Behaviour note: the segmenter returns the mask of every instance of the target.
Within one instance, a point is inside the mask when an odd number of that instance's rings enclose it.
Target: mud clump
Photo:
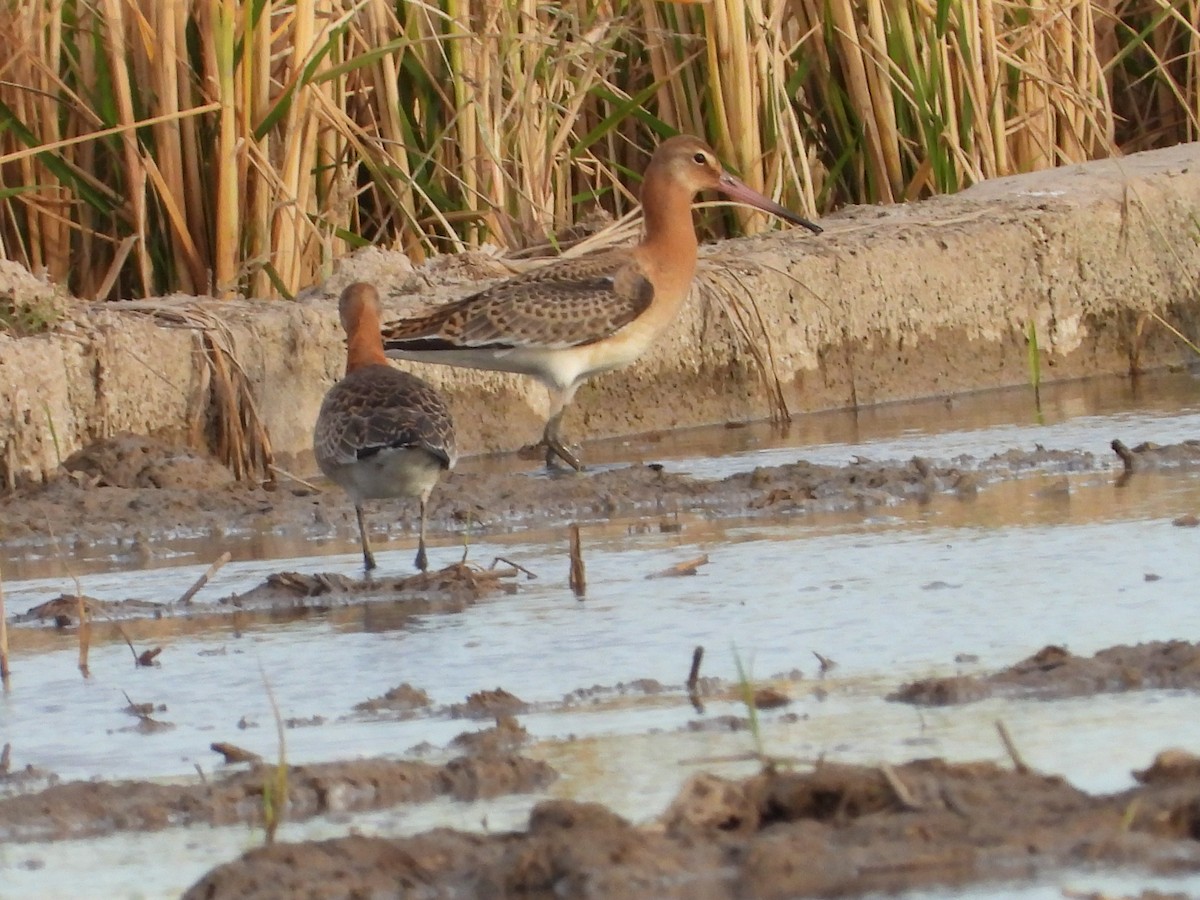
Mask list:
[[[450,707],[450,714],[455,717],[470,718],[489,718],[520,713],[528,711],[529,705],[501,687],[491,690],[482,690],[469,695],[465,703],[455,704]]]
[[[994,696],[1052,699],[1145,689],[1200,689],[1200,645],[1182,640],[1108,647],[1087,658],[1075,656],[1062,647],[1048,646],[1026,659],[1004,670],[984,676],[958,676],[926,679],[906,684],[888,696],[889,700],[927,706],[941,706],[968,703]]]
[[[378,713],[387,711],[408,714],[428,708],[432,705],[431,699],[426,691],[415,687],[406,682],[389,690],[380,697],[361,702],[355,705],[354,710],[361,712]]]
[[[740,782],[702,774],[692,779],[657,824],[639,828],[598,804],[555,800],[535,805],[524,833],[480,836],[440,829],[397,841],[360,837],[259,848],[210,872],[185,894],[186,900],[280,896],[401,896],[416,888],[428,896],[755,898],[838,896],[1028,877],[1031,872],[1070,865],[1115,866],[1135,859],[1151,872],[1200,871],[1200,845],[1193,839],[1200,816],[1200,778],[1188,770],[1117,795],[1092,797],[1059,778],[1006,770],[990,763],[953,764],[937,759],[914,761],[893,769],[824,764],[807,773],[768,771]]]
[[[1121,461],[1127,473],[1160,469],[1186,469],[1200,467],[1200,440],[1187,440],[1176,444],[1162,445],[1151,442],[1142,442],[1131,448],[1118,439],[1111,441],[1111,447]]]
[[[223,603],[241,610],[276,609],[291,607],[325,608],[358,604],[368,599],[376,601],[402,600],[409,615],[424,615],[443,612],[457,612],[494,593],[515,593],[517,569],[510,567],[486,569],[465,563],[456,563],[440,569],[417,573],[411,576],[356,579],[337,573],[302,573],[289,571],[270,574],[263,583],[248,591],[226,598]]]
[[[188,448],[173,446],[154,438],[125,432],[91,444],[68,457],[63,463],[63,468],[74,476],[77,482],[94,487],[204,489],[232,484],[234,480],[232,473],[217,461]]]
[[[498,756],[516,752],[529,741],[530,737],[526,729],[520,725],[515,717],[508,715],[497,716],[496,726],[473,732],[463,732],[451,740],[451,747],[472,756]]]

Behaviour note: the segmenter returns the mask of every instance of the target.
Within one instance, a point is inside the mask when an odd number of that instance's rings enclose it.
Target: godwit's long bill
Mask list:
[[[450,365],[521,373],[538,379],[548,388],[552,408],[543,434],[547,467],[558,457],[579,471],[581,463],[559,438],[560,421],[581,382],[595,374],[624,367],[642,355],[675,318],[690,289],[697,261],[697,239],[690,210],[695,194],[708,188],[819,233],[822,229],[744,184],[722,168],[713,150],[696,137],[680,136],[665,140],[655,151],[645,172],[641,190],[645,230],[638,244],[560,262],[525,273],[417,318],[395,321],[383,326],[383,345],[388,356]]]
[[[346,491],[355,505],[365,568],[369,571],[376,567],[364,519],[363,504],[366,500],[403,497],[418,498],[420,506],[420,531],[416,567],[424,572],[428,565],[425,540],[427,499],[442,473],[455,465],[456,457],[454,428],[447,406],[435,389],[419,378],[394,368],[385,356],[380,336],[380,320],[377,291],[370,284],[356,283],[346,288],[339,301],[340,318],[347,335],[346,375],[325,396],[314,431],[314,452],[321,471]]]

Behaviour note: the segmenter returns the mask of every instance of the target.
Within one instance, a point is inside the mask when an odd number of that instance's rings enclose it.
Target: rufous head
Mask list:
[[[369,316],[377,325],[379,317],[379,296],[374,286],[365,282],[354,282],[344,289],[339,300],[339,313],[342,326],[348,335],[354,334],[358,329],[364,316]]]
[[[692,195],[705,190],[716,190],[733,199],[777,216],[819,234],[823,230],[811,221],[798,215],[749,187],[724,169],[713,150],[703,141],[693,136],[681,135],[667,139],[657,147],[646,170],[645,181],[658,180],[670,181],[683,187]]]

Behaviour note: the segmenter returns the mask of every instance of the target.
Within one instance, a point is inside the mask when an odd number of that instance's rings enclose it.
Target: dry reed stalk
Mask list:
[[[710,302],[715,301],[715,305],[729,323],[739,347],[748,354],[758,375],[767,391],[767,399],[771,421],[781,423],[791,421],[790,411],[774,354],[773,342],[752,291],[741,276],[753,273],[738,270],[739,262],[723,258],[719,267],[703,265],[698,269],[695,280],[695,289]]]
[[[211,168],[211,176],[215,186],[215,202],[213,265],[213,294],[218,297],[230,296],[236,287],[238,242],[241,220],[238,200],[237,165],[237,99],[235,83],[235,34],[236,0],[214,0],[208,7],[209,42],[210,52],[205,53],[205,60],[209,67],[207,74],[208,85],[220,106],[217,130],[216,157]]]
[[[291,295],[329,271],[333,258],[362,243],[402,247],[414,258],[488,241],[518,248],[541,242],[599,203],[616,218],[635,205],[626,184],[656,140],[676,129],[704,134],[753,187],[803,209],[952,190],[985,177],[1114,152],[1118,139],[1131,150],[1200,133],[1200,14],[1196,0],[1119,0],[1102,7],[1085,0],[959,0],[955,3],[739,0],[722,4],[618,3],[452,0],[400,5],[384,0],[210,0],[200,3],[52,2],[16,5],[0,19],[0,43],[15,49],[0,65],[0,253],[69,283],[76,294],[128,296],[160,288]],[[746,231],[766,226],[759,214],[737,209],[721,221]]]
[[[264,119],[270,111],[272,67],[272,27],[274,8],[273,0],[264,0],[257,21],[242,28],[244,50],[241,71],[241,93],[242,107],[238,128],[246,147],[243,213],[244,217],[244,253],[243,272],[247,267],[246,290],[251,296],[268,296],[273,292],[268,267],[271,263],[271,205],[273,193],[270,184],[255,164],[255,160],[270,160],[272,152],[272,134],[256,132],[256,124]]]
[[[148,232],[146,194],[147,175],[136,143],[134,131],[138,117],[134,114],[129,67],[126,63],[129,54],[126,43],[126,27],[124,15],[124,0],[100,0],[107,22],[107,39],[104,44],[108,54],[107,67],[111,75],[118,124],[124,128],[120,135],[124,172],[124,198],[128,204],[133,236],[137,239],[135,250],[136,267],[141,289],[145,296],[155,293],[147,240]]]
[[[273,484],[275,477],[274,457],[269,434],[255,403],[251,382],[237,358],[233,336],[223,322],[199,308],[189,308],[146,301],[123,305],[123,311],[151,316],[163,326],[189,329],[196,335],[196,352],[205,363],[200,365],[195,400],[189,407],[189,441],[198,445],[210,427],[212,431],[209,444],[215,456],[232,471],[238,480],[263,480]]]
[[[995,27],[996,15],[992,0],[979,0],[978,17],[980,32],[980,55],[982,59],[983,92],[978,100],[985,102],[990,118],[986,133],[992,137],[986,158],[992,160],[993,166],[990,176],[1002,174],[1009,171],[1004,103],[1004,87],[1001,79],[1000,50]]]
[[[181,605],[190,603],[193,598],[223,566],[230,561],[232,554],[228,551],[224,551],[210,566],[181,596],[176,603]]]
[[[871,95],[875,102],[871,104],[879,137],[879,151],[882,158],[882,166],[893,194],[899,196],[903,190],[903,179],[899,149],[901,141],[891,89],[883,11],[880,3],[866,3],[867,18],[864,51],[867,76]],[[908,16],[900,10],[897,17],[907,22]]]
[[[185,215],[188,206],[181,130],[178,119],[174,118],[153,127],[156,156],[149,159],[153,164],[155,189],[165,208],[177,242],[171,245],[173,267],[181,290],[193,294],[203,289],[206,280],[202,259]],[[158,52],[152,55],[152,67],[146,72],[147,82],[162,87],[156,98],[160,112],[172,117],[181,117],[179,71],[180,48],[177,42],[181,32],[180,23],[184,9],[181,3],[151,3],[143,35],[153,34],[158,44]]]
[[[864,56],[854,18],[854,7],[850,0],[830,0],[829,6],[842,63],[845,67],[849,99],[862,127],[866,146],[866,157],[865,164],[870,173],[877,196],[884,202],[892,202],[894,198],[883,163],[876,118],[873,113],[871,95]]]

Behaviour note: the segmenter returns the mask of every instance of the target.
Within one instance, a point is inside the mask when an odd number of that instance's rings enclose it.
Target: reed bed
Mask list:
[[[646,0],[540,3],[529,0],[4,0],[0,10],[0,234],[0,252],[86,297],[146,297],[170,291],[288,297],[326,275],[335,259],[364,243],[401,248],[414,259],[491,242],[514,251],[554,241],[599,209],[618,219],[635,210],[634,183],[654,142],[677,130],[702,134],[749,184],[801,211],[818,212],[848,202],[898,201],[957,189],[984,178],[1191,139],[1197,135],[1200,0],[895,0],[717,0],[693,5]],[[740,208],[705,217],[714,236],[768,228],[766,217]]]

